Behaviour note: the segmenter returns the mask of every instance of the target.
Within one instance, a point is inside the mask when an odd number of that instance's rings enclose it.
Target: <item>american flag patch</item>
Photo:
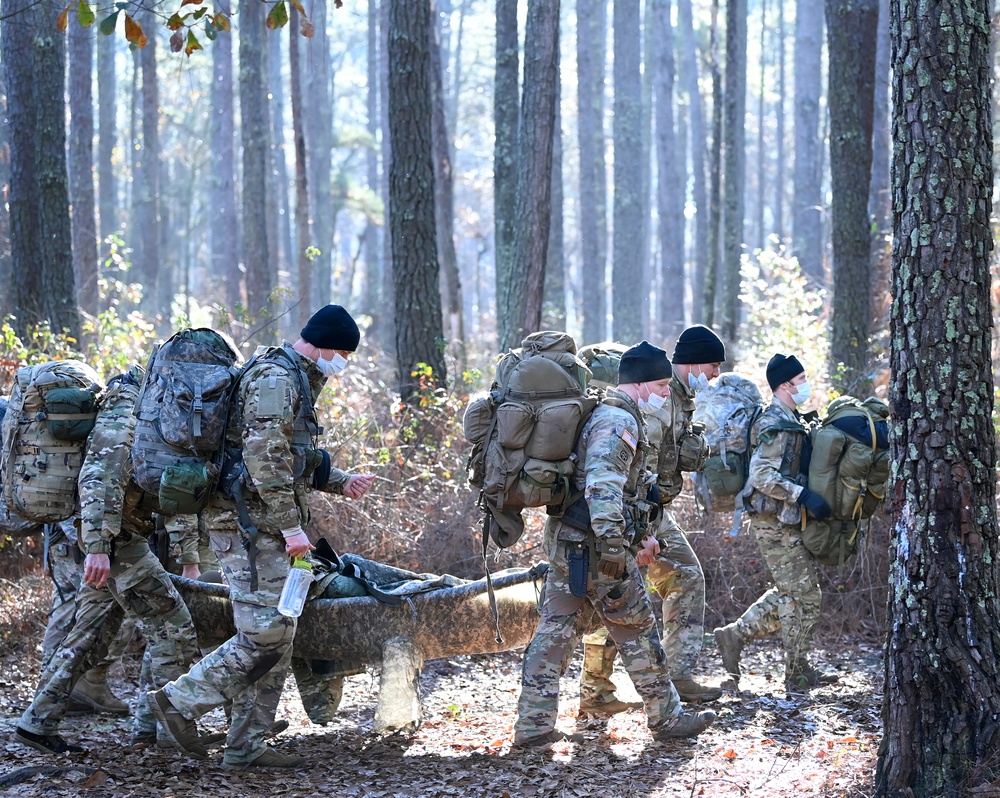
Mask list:
[[[636,450],[637,446],[637,442],[635,436],[627,429],[623,431],[621,437],[624,442],[634,451]]]

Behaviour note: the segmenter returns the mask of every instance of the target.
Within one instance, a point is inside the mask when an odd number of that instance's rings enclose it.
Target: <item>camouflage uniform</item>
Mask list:
[[[211,545],[217,556],[230,591],[237,634],[164,689],[163,694],[190,721],[230,699],[234,702],[225,758],[226,764],[250,764],[266,751],[265,737],[273,721],[288,670],[297,619],[279,615],[276,606],[291,563],[280,531],[306,525],[309,520],[307,497],[316,464],[314,402],[327,380],[311,359],[304,358],[285,341],[282,347],[271,349],[246,369],[240,381],[227,432],[227,446],[241,450],[245,471],[242,481],[242,494],[256,537],[241,524],[237,504],[217,492],[205,513]],[[331,468],[331,476],[321,491],[340,495],[350,474]]]
[[[575,449],[579,467],[573,478],[574,491],[583,491],[590,514],[590,527],[586,532],[562,520],[549,517],[545,530],[545,544],[550,563],[545,582],[540,623],[525,653],[515,732],[515,745],[553,732],[558,712],[559,680],[580,638],[579,618],[593,608],[605,623],[645,707],[650,728],[671,726],[681,714],[680,700],[667,675],[663,652],[658,640],[650,602],[639,569],[631,552],[626,556],[626,572],[621,581],[604,576],[596,568],[602,543],[623,538],[627,547],[633,544],[634,531],[627,516],[634,516],[645,445],[644,425],[638,421],[638,409],[627,395],[612,389],[608,397],[624,406],[614,406],[606,402],[598,406],[584,426]],[[580,550],[589,550],[590,565],[584,597],[571,593],[569,556]]]
[[[775,398],[754,426],[751,441],[756,447],[750,461],[747,507],[752,519],[752,526],[775,584],[752,604],[729,628],[734,629],[740,645],[780,629],[784,647],[786,673],[792,673],[807,665],[814,627],[820,614],[821,594],[816,563],[803,545],[801,527],[803,511],[796,501],[804,487],[805,477],[799,475],[803,443],[806,431],[797,413]]]
[[[75,517],[59,523],[45,526],[46,569],[53,583],[52,605],[42,644],[42,658],[40,672],[44,674],[52,657],[75,624],[80,603],[92,604],[84,611],[93,619],[90,623],[102,626],[101,618],[116,604],[112,595],[106,587],[96,590],[82,583],[83,555],[77,543]],[[124,619],[106,654],[95,666],[104,670],[120,659],[134,635],[135,623],[130,619]],[[118,620],[122,620],[121,613],[116,613]]]
[[[135,421],[132,410],[138,391],[140,370],[134,367],[129,379],[114,381],[103,396],[101,409],[87,444],[87,450],[79,478],[81,517],[81,536],[85,553],[109,553],[112,565],[107,586],[117,603],[128,616],[138,618],[151,655],[151,681],[158,686],[184,671],[197,654],[197,639],[189,612],[165,570],[148,547],[147,537],[152,529],[155,498],[148,495],[131,480],[130,450]],[[112,625],[113,607],[100,624],[82,609],[90,604],[82,587],[76,622],[47,667],[36,696],[17,724],[22,730],[45,735],[57,734],[60,719],[65,713],[73,680],[84,670],[105,655],[118,624]],[[137,732],[142,720],[137,716]]]
[[[675,372],[670,384],[671,396],[660,411],[642,414],[647,424],[650,450],[646,463],[649,470],[656,474],[662,510],[655,533],[661,547],[655,561],[645,569],[647,584],[662,600],[662,644],[671,678],[690,677],[703,646],[705,603],[705,577],[700,563],[685,534],[667,508],[683,489],[683,474],[678,464],[677,443],[690,424],[695,405],[693,392]],[[580,685],[581,703],[596,706],[610,702],[615,698],[615,686],[611,678],[617,648],[605,629],[584,636],[585,652]]]

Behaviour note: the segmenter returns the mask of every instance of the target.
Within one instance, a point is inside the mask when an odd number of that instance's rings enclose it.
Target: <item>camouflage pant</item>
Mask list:
[[[231,699],[233,707],[225,760],[234,764],[251,762],[262,754],[266,747],[265,735],[273,722],[288,670],[297,619],[284,617],[277,612],[277,603],[291,564],[282,539],[265,533],[258,534],[256,557],[249,558],[234,512],[213,512],[207,519],[211,542],[229,587],[237,634],[207,655],[188,672],[167,686],[165,692],[172,704],[191,721]]]
[[[291,667],[303,707],[312,722],[319,725],[325,725],[333,720],[341,702],[344,682],[343,676],[333,676],[322,673],[316,665],[324,666],[328,663],[318,663],[298,657],[291,657]]]
[[[55,734],[66,710],[72,686],[80,674],[104,658],[118,628],[122,611],[138,620],[150,653],[150,664],[153,684],[162,685],[183,671],[193,660],[197,650],[197,640],[189,612],[163,568],[149,549],[145,538],[134,536],[118,543],[107,591],[94,589],[82,584],[77,595],[77,611],[73,627],[50,658],[33,701],[23,714],[18,724],[22,729],[39,734]]]
[[[601,575],[589,575],[586,597],[573,596],[569,587],[569,570],[565,545],[555,546],[545,583],[539,625],[524,655],[521,691],[515,728],[516,738],[528,738],[545,734],[554,729],[558,713],[559,681],[580,639],[580,617],[594,609],[603,620],[622,657],[626,669],[644,703],[650,727],[654,728],[670,721],[681,712],[679,698],[667,674],[662,650],[656,635],[649,634],[656,626],[641,575],[634,559],[629,556],[626,576],[621,580],[613,580]]]
[[[670,513],[664,512],[657,535],[665,544],[654,563],[644,568],[647,587],[662,600],[662,633],[660,637],[671,678],[691,675],[701,652],[704,638],[705,582],[703,570],[685,534]],[[615,686],[611,678],[617,647],[604,628],[584,637],[585,651],[580,687],[582,700],[600,703],[614,698]]]
[[[40,671],[44,673],[53,654],[59,647],[74,625],[77,613],[78,597],[83,570],[82,558],[76,545],[63,539],[49,547],[49,559],[46,566],[53,583],[52,607],[42,642],[42,663]],[[108,666],[119,660],[134,635],[135,623],[132,619],[126,618],[121,622],[119,631],[106,654],[97,665]],[[109,591],[104,588],[99,592],[105,594],[108,608],[115,602]]]
[[[740,638],[746,642],[779,630],[782,636],[786,665],[807,659],[812,645],[813,631],[819,617],[822,597],[818,577],[816,562],[804,547],[798,527],[778,523],[775,519],[754,517],[752,527],[775,584],[744,611],[736,623]]]

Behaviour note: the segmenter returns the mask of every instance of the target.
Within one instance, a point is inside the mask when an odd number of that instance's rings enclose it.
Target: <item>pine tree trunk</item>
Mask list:
[[[247,309],[251,316],[254,329],[260,329],[258,341],[270,342],[276,339],[271,298],[273,287],[266,217],[266,197],[270,159],[269,120],[267,96],[264,6],[254,0],[241,0],[239,8],[239,89],[243,154],[242,194],[243,254],[247,278]]]
[[[793,243],[792,254],[797,257],[803,273],[816,285],[826,285],[823,258],[822,227],[822,167],[821,142],[819,134],[822,64],[823,0],[797,0],[795,31],[795,141],[793,219]]]
[[[117,139],[117,79],[115,61],[115,37],[97,35],[97,73],[99,134],[97,164],[99,189],[98,206],[100,229],[100,240],[102,244],[109,235],[120,234],[119,205],[117,194],[117,183],[112,162]]]
[[[875,783],[878,798],[978,795],[994,791],[1000,715],[1000,583],[996,497],[996,449],[991,345],[990,254],[992,248],[991,199],[993,190],[990,91],[990,3],[941,1],[934,6],[934,24],[927,24],[920,5],[897,0],[891,3],[894,122],[893,185],[894,225],[890,402],[894,415],[890,452],[895,483],[889,497],[892,525],[883,725]]]
[[[579,156],[579,189],[583,340],[590,343],[602,341],[606,336],[606,282],[608,225],[607,220],[607,186],[604,119],[604,89],[607,24],[607,0],[577,0],[577,64]]]
[[[830,165],[832,192],[833,298],[830,361],[831,381],[844,393],[866,396],[869,387],[868,341],[870,333],[872,281],[871,226],[868,214],[872,152],[872,135],[878,0],[827,0],[826,11],[830,59],[828,97],[830,113]]]
[[[92,87],[93,69],[94,29],[77,27],[70,27],[68,38],[69,66],[69,97],[71,114],[69,152],[70,168],[69,172],[72,215],[73,266],[78,305],[83,312],[94,319],[99,310],[98,269],[98,244],[93,146],[94,136],[93,94]]]
[[[366,114],[366,128],[372,141],[378,141],[381,83],[378,66],[379,50],[378,2],[371,0],[368,5]],[[380,226],[370,216],[366,221],[363,238],[365,270],[360,311],[375,318],[382,299],[381,287]],[[379,153],[373,146],[365,150],[367,188],[375,197],[380,192]],[[378,331],[368,330],[368,337],[378,336]],[[377,346],[380,341],[374,340],[372,344]]]
[[[309,100],[303,110],[307,151],[308,181],[313,210],[312,221],[312,242],[320,252],[313,261],[314,274],[312,303],[317,307],[330,303],[332,295],[335,218],[332,181],[332,156],[334,128],[331,82],[332,72],[329,35],[327,28],[327,0],[321,0],[312,5],[309,10],[314,28],[314,36],[306,40],[304,55],[306,64],[303,75],[305,95]]]
[[[267,33],[268,59],[268,86],[271,127],[271,161],[268,212],[269,221],[268,238],[271,252],[272,270],[277,274],[283,272],[289,275],[289,297],[302,297],[298,284],[296,248],[292,240],[291,221],[292,216],[289,198],[289,179],[285,145],[286,120],[285,116],[286,96],[286,80],[282,71],[282,41],[291,40],[275,31]],[[298,303],[293,311],[282,317],[283,337],[295,340],[311,313],[309,299]],[[290,10],[288,27],[291,35],[301,37],[299,15],[293,4]]]
[[[290,103],[291,107],[295,163],[295,257],[292,265],[297,274],[299,309],[297,315],[304,326],[309,317],[319,306],[313,297],[313,267],[308,255],[310,243],[308,175],[302,104],[300,41],[298,11],[293,8],[290,16],[289,39]]]
[[[560,104],[561,86],[560,75],[557,69],[556,78],[556,96],[550,196],[551,216],[547,251],[543,293],[543,308],[541,326],[546,329],[566,330],[567,312],[565,294],[564,232],[563,147]]]
[[[642,336],[642,222],[640,216],[644,204],[642,200],[641,79],[640,69],[641,41],[640,34],[641,22],[639,0],[619,0],[613,4],[614,61],[613,68],[614,96],[613,136],[614,154],[613,244],[612,255],[612,325],[614,338],[630,344],[638,342]]]
[[[431,111],[430,0],[389,0],[388,72],[389,76],[389,117],[393,154],[389,169],[390,197],[390,220],[393,251],[394,297],[397,361],[402,402],[409,402],[417,399],[423,363],[430,371],[425,381],[444,387],[447,378],[443,353],[443,331],[436,240],[433,152]]]
[[[514,237],[517,191],[517,155],[519,119],[519,59],[517,9],[517,0],[496,0],[496,61],[494,85],[494,189],[495,247],[497,311],[497,330],[500,352],[519,343],[517,332],[521,320],[509,317],[501,304],[512,291],[511,283],[514,279]]]

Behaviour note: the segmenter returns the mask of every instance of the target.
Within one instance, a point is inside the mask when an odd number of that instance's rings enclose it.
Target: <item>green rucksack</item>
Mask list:
[[[464,417],[464,435],[474,445],[468,462],[470,484],[480,489],[480,504],[487,514],[488,537],[504,548],[519,540],[524,528],[521,510],[531,507],[560,507],[570,497],[570,480],[574,471],[573,450],[581,428],[600,399],[586,390],[591,372],[577,356],[574,338],[563,332],[545,331],[529,334],[520,347],[500,357],[490,392],[470,402]]]
[[[858,549],[860,537],[858,525],[876,512],[884,498],[889,475],[888,430],[889,408],[884,402],[873,397],[862,401],[850,396],[842,396],[831,402],[822,421],[811,436],[812,449],[808,472],[808,488],[823,497],[831,507],[831,517],[822,522],[809,519],[803,536],[805,546],[816,559],[825,564],[841,564]]]
[[[87,438],[94,426],[98,410],[98,397],[105,386],[96,371],[84,362],[73,360],[62,360],[18,369],[2,423],[2,452],[0,456],[4,502],[8,511],[24,519],[41,523],[54,523],[67,519],[77,512],[77,482],[84,458]]]
[[[591,371],[590,385],[601,388],[613,387],[618,385],[618,369],[621,356],[629,347],[617,342],[608,341],[595,344],[586,345],[579,350],[578,355]]]
[[[155,348],[150,357],[134,411],[137,419],[131,453],[135,482],[145,491],[157,497],[160,510],[164,515],[195,514],[204,509],[221,473],[229,405],[240,372],[241,356],[221,334],[209,328],[184,328]]]

